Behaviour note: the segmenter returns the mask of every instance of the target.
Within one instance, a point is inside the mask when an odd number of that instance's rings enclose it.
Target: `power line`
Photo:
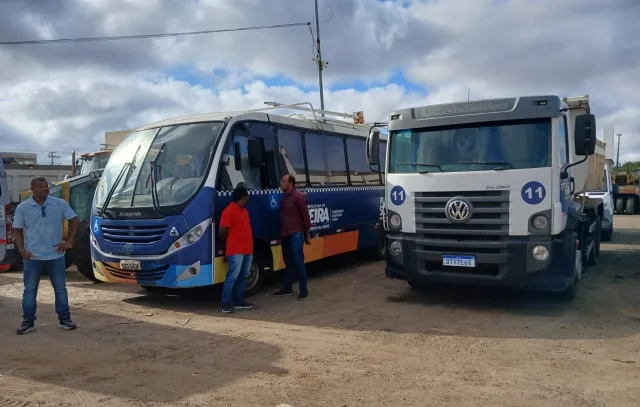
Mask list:
[[[303,26],[311,26],[311,22],[300,22],[294,23],[259,26],[252,26],[224,29],[183,32],[170,33],[146,34],[119,36],[86,37],[76,38],[68,38],[33,40],[13,41],[0,41],[0,45],[36,45],[41,44],[64,43],[97,42],[125,40],[152,38],[177,37],[229,32],[248,31],[254,30],[273,29],[294,27]]]
[[[60,158],[60,156],[55,154],[58,152],[56,151],[50,151],[47,156],[51,159],[51,165],[54,165],[54,159],[56,159]]]

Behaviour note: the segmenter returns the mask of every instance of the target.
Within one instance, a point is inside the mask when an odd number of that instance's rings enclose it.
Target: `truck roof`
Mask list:
[[[86,157],[91,158],[95,156],[103,155],[107,155],[112,153],[112,151],[108,150],[100,150],[100,151],[88,153],[85,153],[81,154],[81,157]]]
[[[553,95],[542,95],[538,96],[530,96],[489,99],[430,105],[401,109],[390,113],[389,129],[394,130],[421,127],[431,127],[496,121],[558,117],[562,108],[567,107],[571,108],[569,104],[588,104],[588,96],[581,96],[574,98],[563,98]]]

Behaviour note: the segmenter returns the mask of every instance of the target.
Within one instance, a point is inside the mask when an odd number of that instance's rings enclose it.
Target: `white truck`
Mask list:
[[[603,213],[603,200],[583,194],[602,182],[604,158],[594,160],[594,154],[604,155],[604,151],[596,151],[595,116],[590,112],[588,96],[577,97],[535,96],[496,99],[408,108],[391,113],[387,126],[389,132],[385,176],[385,226],[388,231],[386,276],[407,281],[411,287],[418,288],[429,282],[439,282],[512,287],[556,292],[560,299],[573,300],[585,266],[595,264],[599,256],[601,220]],[[368,138],[367,157],[372,167],[379,166],[379,129],[373,127]]]

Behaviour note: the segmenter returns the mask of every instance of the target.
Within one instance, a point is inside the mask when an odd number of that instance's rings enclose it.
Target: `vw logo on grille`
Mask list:
[[[459,197],[454,197],[448,201],[445,207],[445,215],[451,222],[456,223],[464,223],[468,221],[471,217],[472,213],[472,207],[470,202],[463,198]]]
[[[133,245],[130,243],[126,243],[128,244],[125,244],[123,249],[125,254],[129,255],[133,253]]]

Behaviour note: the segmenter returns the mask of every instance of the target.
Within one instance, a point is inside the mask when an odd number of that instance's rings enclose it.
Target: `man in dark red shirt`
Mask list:
[[[294,275],[297,275],[299,282],[299,291],[298,300],[304,300],[308,296],[307,279],[303,248],[304,244],[310,245],[310,228],[311,224],[308,209],[306,197],[295,188],[295,176],[286,174],[281,180],[280,187],[284,193],[280,203],[280,219],[283,257],[286,267],[286,272],[282,289],[273,294],[277,296],[283,296],[292,295],[292,286]]]
[[[250,309],[254,306],[244,300],[244,287],[246,278],[250,275],[250,269],[253,258],[253,241],[249,215],[246,206],[249,198],[247,189],[243,187],[236,187],[233,192],[233,201],[222,212],[219,228],[219,237],[226,242],[225,249],[225,255],[228,261],[228,269],[223,287],[222,300],[222,312],[231,313],[235,309]]]

